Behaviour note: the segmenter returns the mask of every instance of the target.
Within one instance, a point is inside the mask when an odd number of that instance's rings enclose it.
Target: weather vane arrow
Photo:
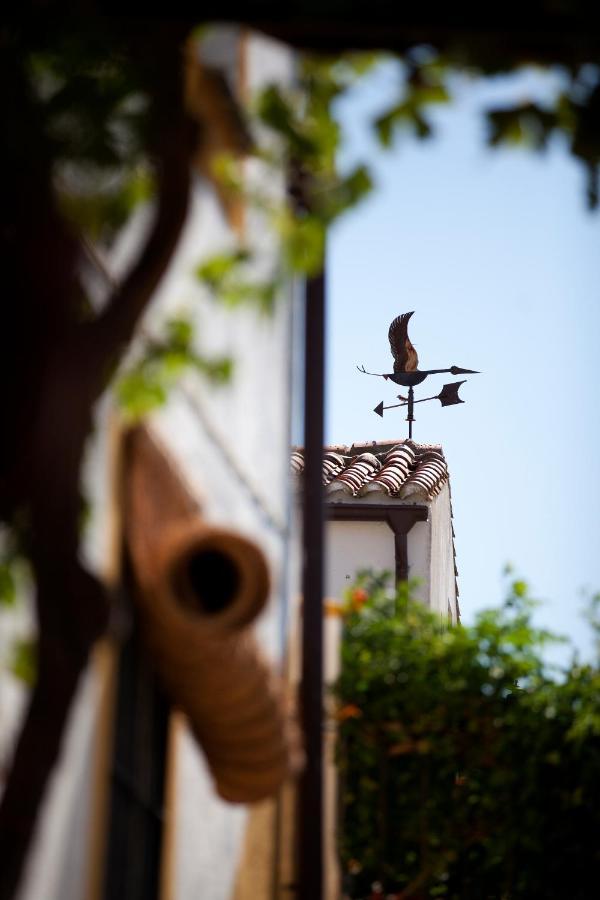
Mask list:
[[[412,424],[414,420],[414,404],[439,399],[442,407],[454,405],[465,402],[459,397],[458,390],[465,380],[444,384],[439,394],[429,397],[415,400],[413,386],[420,384],[430,375],[448,373],[455,374],[478,374],[477,370],[471,370],[454,366],[443,369],[419,370],[417,353],[408,336],[408,323],[414,312],[409,312],[396,317],[390,325],[388,336],[394,361],[394,373],[378,373],[368,372],[363,366],[357,367],[362,373],[379,377],[409,388],[408,397],[398,396],[402,403],[384,406],[383,400],[373,411],[383,418],[384,410],[407,406],[408,410],[407,420],[409,424],[409,438],[412,438]]]
[[[465,380],[461,381],[445,384],[439,394],[434,396],[417,400],[413,400],[413,404],[415,403],[426,402],[430,400],[439,399],[442,407],[466,402],[458,396],[458,391],[461,385],[465,383]],[[408,406],[409,402],[408,398],[404,398],[399,395],[399,399],[405,401],[398,404],[384,406],[383,401],[374,408],[374,412],[383,417],[383,410]]]

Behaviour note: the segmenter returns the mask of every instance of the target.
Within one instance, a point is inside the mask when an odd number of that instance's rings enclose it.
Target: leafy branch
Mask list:
[[[139,360],[125,370],[116,382],[116,396],[123,410],[133,419],[142,417],[165,402],[170,389],[179,379],[185,371],[192,369],[202,374],[214,384],[223,384],[230,380],[233,369],[233,361],[228,357],[207,358],[194,348],[194,327],[188,319],[182,317],[168,320],[162,337],[158,339],[147,339]]]
[[[434,135],[430,110],[452,101],[452,78],[462,71],[484,76],[513,70],[501,57],[491,62],[472,52],[468,59],[453,51],[442,52],[434,47],[416,46],[407,49],[401,56],[379,53],[356,53],[332,57],[302,56],[297,81],[292,85],[269,84],[250,100],[245,111],[253,136],[246,153],[259,167],[259,178],[250,177],[241,157],[224,152],[213,156],[210,171],[222,195],[243,205],[271,233],[276,245],[266,271],[257,251],[243,238],[231,249],[217,253],[197,266],[196,277],[211,295],[228,308],[250,305],[263,313],[271,313],[285,284],[296,276],[312,276],[322,269],[327,231],[344,214],[359,205],[374,188],[368,165],[363,160],[346,173],[338,171],[337,160],[344,135],[336,115],[336,103],[382,62],[391,63],[399,86],[399,98],[371,124],[382,147],[391,148],[398,133],[405,131],[423,140]],[[593,207],[597,200],[597,169],[600,162],[600,120],[597,113],[598,78],[585,65],[564,74],[564,90],[557,92],[552,102],[530,102],[486,110],[489,147],[521,145],[543,151],[556,133],[567,137],[571,151],[588,169],[588,200]],[[141,408],[150,408],[166,398],[167,379],[155,378],[156,362],[151,360],[128,382],[130,394],[139,391]],[[273,176],[280,185],[288,184],[288,195],[268,190]]]
[[[600,671],[597,665],[581,665],[576,658],[558,673],[545,664],[542,650],[557,637],[532,624],[534,605],[525,582],[513,578],[501,608],[482,612],[472,626],[452,625],[411,598],[412,586],[405,584],[392,592],[382,577],[364,572],[346,599],[341,673],[333,691],[337,702],[338,755],[341,783],[340,850],[347,896],[361,900],[381,896],[466,898],[585,897],[599,859],[594,835],[600,825],[600,814],[594,799],[600,785]],[[592,601],[590,612],[593,628],[597,630],[598,599]]]

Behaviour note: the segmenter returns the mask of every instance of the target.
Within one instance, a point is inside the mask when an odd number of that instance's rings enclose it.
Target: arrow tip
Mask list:
[[[373,411],[381,417],[383,417],[384,404],[383,401],[375,407]]]
[[[462,368],[456,366],[452,366],[449,370],[451,374],[455,375],[460,374],[480,374],[480,372],[476,370],[470,370]]]

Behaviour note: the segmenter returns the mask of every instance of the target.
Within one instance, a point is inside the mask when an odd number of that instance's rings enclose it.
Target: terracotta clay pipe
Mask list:
[[[199,508],[176,471],[144,427],[136,427],[124,435],[121,469],[123,529],[126,549],[130,557],[143,636],[158,672],[174,704],[186,714],[191,729],[204,750],[219,795],[232,802],[249,803],[274,795],[285,779],[298,770],[301,760],[297,728],[284,707],[282,687],[260,652],[249,627],[264,607],[269,594],[269,575],[264,555],[252,541],[228,529],[212,527],[202,520]]]

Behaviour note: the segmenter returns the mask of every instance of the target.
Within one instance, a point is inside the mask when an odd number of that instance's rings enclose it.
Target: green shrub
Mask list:
[[[597,896],[600,867],[600,677],[597,667],[573,663],[563,672],[552,671],[543,663],[542,648],[553,636],[532,627],[532,605],[525,583],[515,580],[501,609],[482,613],[472,627],[452,626],[410,598],[410,586],[402,585],[394,597],[385,590],[384,579],[364,574],[349,595],[342,652],[342,671],[334,690],[338,701],[340,794],[340,848],[346,896],[356,898],[376,896],[470,898],[589,898]]]

